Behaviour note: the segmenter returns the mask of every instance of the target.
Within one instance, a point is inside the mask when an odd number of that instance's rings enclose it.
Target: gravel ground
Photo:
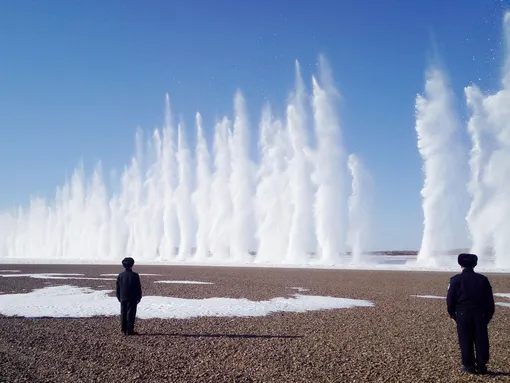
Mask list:
[[[218,268],[171,266],[135,266],[136,272],[162,274],[141,277],[145,295],[162,295],[189,298],[228,297],[258,300],[294,294],[293,286],[310,289],[300,294],[321,295],[372,300],[376,306],[300,313],[276,313],[265,317],[170,319],[137,320],[137,326],[140,336],[125,337],[120,334],[118,317],[101,317],[82,319],[32,319],[0,316],[0,382],[309,382],[455,382],[510,381],[510,308],[497,306],[494,319],[490,326],[491,358],[489,369],[494,373],[490,376],[467,375],[459,372],[460,362],[455,326],[446,313],[444,300],[412,297],[413,294],[445,296],[450,273],[413,272]],[[103,289],[114,288],[114,280],[81,280],[35,279],[26,277],[0,278],[0,293],[28,292],[35,288],[65,284]],[[104,273],[118,273],[121,268],[113,266],[39,265],[1,265],[0,269],[20,270],[24,273],[84,273],[85,277],[98,278]],[[488,274],[495,292],[510,293],[510,279],[508,275]],[[153,281],[170,279],[213,282],[213,285],[157,284]],[[502,297],[495,300],[510,302]]]

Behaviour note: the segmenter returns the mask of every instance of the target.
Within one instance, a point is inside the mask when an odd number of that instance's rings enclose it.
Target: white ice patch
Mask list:
[[[412,295],[412,296],[421,298],[440,299],[446,299],[446,297],[435,296],[431,295]],[[495,296],[507,298],[510,298],[510,294],[498,293],[494,293],[493,295]],[[498,305],[504,307],[510,307],[510,303],[504,302],[495,302],[495,305]]]
[[[37,279],[69,279],[78,280],[76,279],[85,280],[117,280],[112,278],[103,278],[85,277],[81,277],[85,274],[75,274],[69,273],[71,274],[61,273],[38,273],[36,274],[0,274],[0,277],[8,278],[11,277],[27,277]]]
[[[247,299],[221,298],[190,299],[156,296],[146,296],[138,306],[137,317],[142,319],[159,318],[173,318],[182,319],[205,316],[228,317],[264,316],[274,312],[302,312],[316,310],[326,310],[359,307],[374,307],[371,301],[321,296],[308,296],[296,294],[293,298],[278,297],[267,301],[251,301]],[[112,290],[94,290],[90,288],[65,285],[37,289],[29,293],[23,293],[0,295],[0,314],[8,316],[41,317],[83,317],[119,315],[120,309],[117,299],[107,295]]]
[[[4,275],[6,274],[0,274],[0,277],[27,277],[45,279],[50,279],[56,276],[82,276],[85,274],[67,273],[34,273],[32,274],[10,274]]]
[[[146,273],[148,274],[143,273],[139,273],[140,276],[160,276],[160,274],[154,274]],[[100,276],[116,276],[114,277],[118,276],[119,273],[112,273],[110,274],[100,274]]]
[[[291,288],[296,290],[300,292],[305,292],[310,290],[305,288],[299,287],[291,287]]]
[[[210,282],[193,281],[189,281],[183,280],[184,281],[172,280],[161,280],[159,281],[155,281],[154,283],[174,284],[214,284]]]
[[[433,299],[446,299],[446,297],[437,296],[429,295],[411,295],[411,296],[420,298]]]

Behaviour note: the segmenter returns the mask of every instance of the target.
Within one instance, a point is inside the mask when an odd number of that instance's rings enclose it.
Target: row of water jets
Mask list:
[[[57,190],[55,200],[49,203],[42,199],[32,199],[29,208],[0,214],[0,256],[26,258],[115,259],[128,255],[147,260],[171,260],[237,263],[258,262],[277,264],[339,264],[347,259],[354,264],[367,262],[364,252],[370,240],[370,212],[373,202],[371,177],[356,154],[346,155],[336,105],[337,94],[328,66],[321,57],[318,77],[312,77],[312,94],[309,98],[296,62],[296,88],[289,98],[285,119],[276,119],[268,105],[263,111],[260,123],[257,162],[250,155],[250,126],[244,99],[239,92],[234,98],[234,121],[226,117],[215,125],[212,146],[208,145],[201,116],[196,115],[196,146],[194,152],[190,151],[182,124],[174,127],[168,95],[166,101],[165,125],[144,142],[141,131],[136,134],[136,154],[121,176],[118,191],[106,187],[100,166],[87,178],[81,168],[77,169],[69,182]],[[472,149],[469,155],[471,205],[466,217],[473,250],[479,254],[482,262],[490,258],[497,267],[510,268],[510,113],[510,55],[507,55],[501,91],[485,96],[475,85],[465,88],[466,101],[472,113],[466,128],[472,140]],[[442,71],[434,67],[427,72],[424,94],[416,98],[416,127],[419,151],[423,159],[425,182],[422,190],[424,221],[423,239],[417,262],[422,265],[439,266],[454,246],[453,228],[460,223],[455,222],[458,197],[466,187],[462,180],[462,125],[454,109],[454,96]],[[510,13],[506,13],[504,19],[505,40],[510,43]],[[308,137],[312,123],[314,136]]]
[[[311,261],[334,264],[347,247],[353,252],[353,261],[361,261],[362,247],[368,234],[366,227],[370,199],[365,196],[370,180],[359,158],[353,154],[346,156],[342,144],[341,131],[335,107],[336,92],[326,62],[320,59],[320,80],[313,77],[312,116],[309,115],[308,96],[296,62],[296,88],[290,97],[284,122],[274,117],[269,106],[264,109],[259,128],[259,160],[257,165],[250,157],[250,125],[243,96],[237,92],[234,101],[235,120],[224,118],[215,125],[212,149],[205,139],[203,122],[200,114],[196,115],[196,147],[193,154],[189,147],[182,124],[174,127],[168,94],[166,98],[165,124],[145,142],[140,131],[136,135],[136,154],[121,176],[118,193],[109,193],[99,166],[88,180],[80,167],[75,171],[70,181],[57,190],[55,201],[50,205],[42,199],[33,199],[28,209],[20,209],[14,214],[3,214],[0,236],[0,254],[10,257],[42,258],[115,259],[130,254],[138,259],[155,260],[185,260],[223,262],[307,263]],[[309,120],[314,122],[316,147],[312,149],[308,130]],[[348,188],[346,168],[352,176],[352,194],[344,207]]]

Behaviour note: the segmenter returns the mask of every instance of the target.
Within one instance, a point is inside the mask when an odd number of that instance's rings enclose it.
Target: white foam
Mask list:
[[[494,293],[494,296],[496,296],[510,299],[510,293]]]
[[[190,299],[156,296],[146,296],[138,306],[137,317],[142,319],[159,318],[175,318],[182,319],[205,316],[230,317],[264,316],[274,312],[301,312],[317,310],[326,310],[359,307],[374,307],[373,303],[369,301],[325,296],[309,296],[297,294],[291,298],[279,297],[264,301],[253,301],[246,299],[220,298]],[[41,317],[83,317],[119,315],[119,304],[116,298],[108,296],[111,290],[94,290],[90,288],[65,285],[48,287],[37,289],[29,293],[0,295],[0,314],[8,316]]]
[[[4,272],[11,273],[19,273],[22,271],[18,270],[0,270],[0,274],[1,272],[6,273]]]
[[[51,273],[37,273],[35,274],[0,274],[0,277],[8,278],[17,277],[27,277],[37,279],[58,279],[63,280],[61,279],[86,280],[116,280],[112,278],[105,278],[83,277],[79,277],[85,274],[81,274]]]
[[[154,283],[174,284],[214,284],[210,282],[191,281],[187,281],[183,280],[184,281],[170,280],[161,280],[159,281],[155,281]]]
[[[506,307],[510,307],[510,303],[504,302],[496,302],[495,304],[499,306]]]
[[[411,295],[411,296],[420,298],[433,299],[446,299],[446,297],[439,296],[427,295]]]

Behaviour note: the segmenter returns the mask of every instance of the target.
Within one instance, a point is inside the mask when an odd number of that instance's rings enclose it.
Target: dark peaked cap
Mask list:
[[[122,266],[125,268],[129,268],[133,267],[134,263],[135,263],[133,258],[129,257],[127,257],[122,260]]]
[[[477,255],[468,253],[460,253],[458,257],[458,262],[461,267],[470,268],[474,268],[477,264],[478,259]]]

